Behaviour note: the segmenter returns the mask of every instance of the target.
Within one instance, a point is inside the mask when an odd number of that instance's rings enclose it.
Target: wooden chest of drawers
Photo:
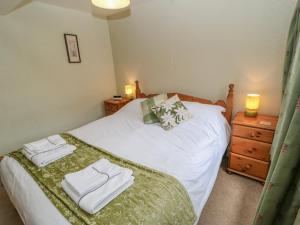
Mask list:
[[[127,99],[116,100],[112,99],[110,99],[105,101],[104,102],[105,112],[106,116],[108,116],[113,114],[123,107],[124,106],[129,102],[131,101]]]
[[[266,178],[268,171],[270,163],[270,152],[275,130],[278,121],[278,117],[273,116],[259,115],[254,118],[244,116],[244,112],[239,112],[235,117],[232,123],[233,123],[228,167],[227,169],[229,172],[233,172],[264,182]]]

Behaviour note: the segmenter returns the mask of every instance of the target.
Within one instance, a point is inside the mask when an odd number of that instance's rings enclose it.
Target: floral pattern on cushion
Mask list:
[[[143,120],[145,124],[149,124],[158,123],[159,121],[155,114],[152,112],[151,108],[160,104],[168,99],[168,98],[167,94],[161,94],[151,98],[144,100],[146,101],[141,102],[141,106],[143,115]]]
[[[159,120],[161,125],[165,130],[169,130],[189,119],[192,118],[192,114],[191,114],[180,100],[177,95],[176,95],[171,98],[167,100],[159,105],[151,108],[153,112],[157,117]]]

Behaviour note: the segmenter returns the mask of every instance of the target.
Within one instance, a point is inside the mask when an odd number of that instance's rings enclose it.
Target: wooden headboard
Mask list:
[[[183,101],[197,102],[205,104],[218,105],[219,105],[225,108],[226,110],[223,114],[224,116],[227,120],[230,125],[231,123],[231,121],[233,109],[233,100],[234,84],[230,84],[229,87],[229,89],[227,97],[226,102],[222,100],[219,100],[216,102],[215,103],[210,100],[192,96],[187,95],[179,93],[167,93],[168,95],[168,97],[170,97],[177,94],[179,98]],[[156,95],[158,94],[151,94],[147,95],[141,91],[140,87],[139,86],[139,81],[135,81],[136,89],[136,98],[148,98]]]

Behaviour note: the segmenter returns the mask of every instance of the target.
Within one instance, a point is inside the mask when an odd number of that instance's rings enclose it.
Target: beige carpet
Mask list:
[[[212,192],[206,205],[203,211],[198,225],[251,225],[252,223],[263,187],[261,183],[255,181],[238,175],[232,174],[228,175],[222,167],[219,171],[218,177]]]
[[[202,213],[200,221],[198,225],[251,225],[263,186],[259,183],[249,179],[233,174],[229,175],[221,168],[215,185],[211,195]],[[23,225],[16,211],[10,202],[4,190],[1,185],[0,190],[0,225]]]

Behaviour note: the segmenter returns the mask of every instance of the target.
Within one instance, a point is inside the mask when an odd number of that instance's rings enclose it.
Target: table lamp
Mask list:
[[[257,115],[260,103],[260,95],[258,94],[248,94],[246,98],[245,109],[246,107],[245,114],[246,116],[251,117],[256,117]]]
[[[132,99],[133,97],[133,85],[125,85],[125,95],[126,99]]]

